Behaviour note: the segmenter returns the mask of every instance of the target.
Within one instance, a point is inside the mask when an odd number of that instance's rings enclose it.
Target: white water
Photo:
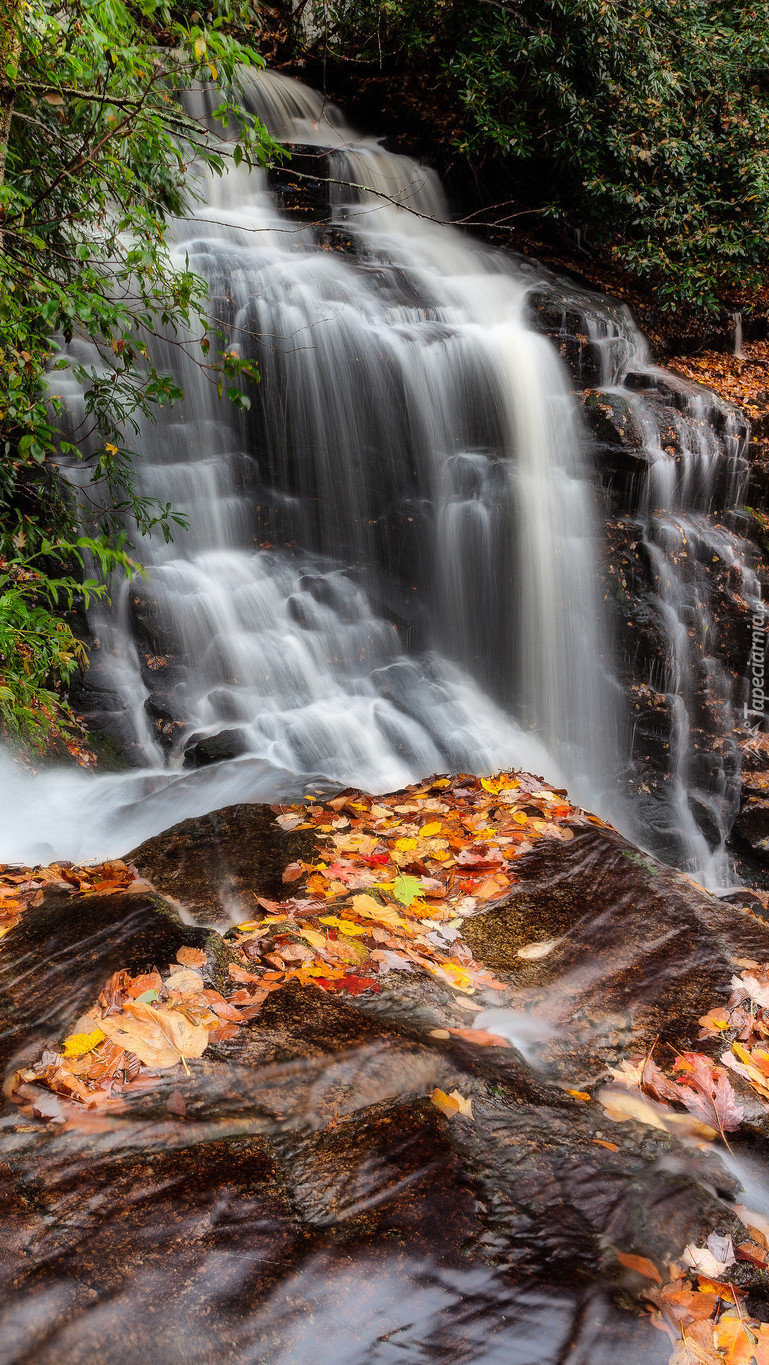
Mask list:
[[[313,92],[269,73],[255,82],[251,96],[273,131],[293,142],[336,146],[332,176],[370,189],[333,188],[333,214],[356,246],[355,255],[320,249],[315,236],[278,215],[264,175],[233,167],[223,179],[206,178],[199,207],[175,229],[180,251],[209,283],[212,313],[224,324],[227,345],[258,358],[262,379],[247,417],[222,399],[178,344],[161,348],[154,360],[175,374],[186,394],[182,406],[139,436],[138,491],[170,501],[190,522],[168,547],[158,535],[141,546],[148,579],[114,587],[114,608],[92,618],[99,639],[89,683],[147,771],[113,778],[61,773],[5,777],[14,794],[2,838],[2,857],[22,860],[44,845],[51,855],[77,857],[117,853],[181,817],[229,801],[269,796],[267,772],[276,770],[275,790],[313,775],[382,792],[438,770],[522,765],[564,782],[586,803],[600,806],[616,745],[596,595],[594,512],[565,373],[549,343],[524,323],[526,279],[510,261],[441,224],[449,214],[435,174],[353,135]],[[180,775],[186,745],[226,730],[242,758],[207,771]],[[76,424],[81,400],[65,379],[60,386]]]
[[[3,767],[6,810],[0,858],[113,856],[177,820],[230,802],[297,793],[317,779],[390,791],[433,771],[521,766],[568,785],[572,797],[622,824],[627,817],[611,787],[624,750],[622,710],[602,624],[595,497],[568,377],[553,345],[529,325],[526,297],[537,271],[452,229],[436,174],[357,135],[320,95],[271,72],[248,78],[251,105],[280,140],[318,150],[317,172],[330,179],[332,229],[298,225],[279,212],[265,173],[238,168],[199,180],[200,203],[174,230],[179,253],[208,282],[211,314],[230,348],[258,361],[262,384],[249,386],[251,413],[240,414],[200,370],[195,339],[159,345],[154,362],[174,374],[186,394],[182,405],[139,433],[138,491],[171,503],[190,520],[169,547],[158,535],[140,544],[147,579],[114,585],[112,610],[95,612],[90,694],[96,711],[142,770],[115,777],[57,772],[31,776]],[[622,388],[645,431],[650,473],[640,501],[651,554],[659,554],[659,601],[669,629],[673,735],[671,812],[688,864],[702,869],[712,854],[691,810],[687,698],[691,671],[681,597],[659,516],[709,499],[725,447],[691,411],[680,421],[703,433],[682,465],[668,459],[645,399]],[[629,369],[649,370],[644,343],[625,310],[607,306],[584,314],[589,344],[600,354],[600,383],[609,391],[621,386]],[[197,772],[181,769],[196,743],[224,733],[235,758]],[[53,378],[77,426],[84,399],[61,372]],[[202,92],[192,102],[201,118],[210,111]],[[74,341],[79,360],[90,360],[86,343]]]

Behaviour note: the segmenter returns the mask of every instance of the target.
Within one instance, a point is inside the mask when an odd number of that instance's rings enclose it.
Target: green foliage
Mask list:
[[[61,698],[60,689],[86,661],[84,648],[61,613],[72,610],[77,600],[87,606],[90,598],[104,596],[106,575],[118,568],[131,574],[135,567],[124,551],[110,548],[103,539],[79,537],[73,543],[60,540],[54,545],[43,539],[38,555],[0,560],[0,720],[7,735],[43,751],[53,739],[71,743],[78,732]],[[97,579],[70,574],[57,577],[39,567],[40,563],[62,563],[65,555],[73,567],[84,569],[86,555],[100,566],[101,577]]]
[[[201,377],[246,407],[243,376],[257,377],[252,366],[223,351],[208,315],[205,283],[174,259],[167,238],[168,219],[188,207],[191,162],[220,175],[227,159],[262,165],[278,151],[259,122],[244,110],[237,91],[238,71],[261,61],[236,35],[247,17],[249,4],[220,0],[204,22],[192,6],[143,0],[26,0],[13,20],[13,4],[3,0],[4,102],[14,102],[0,200],[0,365],[6,380],[0,398],[0,713],[6,729],[40,743],[71,723],[60,689],[83,660],[83,650],[58,615],[63,601],[77,606],[96,585],[77,582],[84,548],[111,569],[131,567],[122,547],[123,527],[132,524],[142,535],[158,526],[168,537],[178,519],[170,507],[137,496],[131,480],[131,441],[141,422],[181,396],[174,382],[152,363],[152,342],[163,330],[198,363]],[[188,116],[182,103],[185,89],[217,82],[219,132],[212,132]],[[47,393],[47,371],[67,368],[83,396],[81,411]],[[84,495],[76,503],[66,469],[75,470]],[[88,343],[68,352],[73,336]]]
[[[683,305],[710,313],[769,282],[769,10],[765,5],[708,0],[335,0],[314,1],[322,42],[330,52],[418,69],[435,82],[437,97],[461,115],[460,149],[475,162],[501,157],[513,172],[526,202],[568,226],[586,229],[592,242],[656,286],[661,306],[671,310]]]

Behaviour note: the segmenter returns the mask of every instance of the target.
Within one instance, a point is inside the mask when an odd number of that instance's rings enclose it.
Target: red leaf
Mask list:
[[[336,982],[338,988],[354,995],[360,994],[367,990],[381,991],[381,986],[377,981],[372,978],[363,977],[351,975],[345,975]]]

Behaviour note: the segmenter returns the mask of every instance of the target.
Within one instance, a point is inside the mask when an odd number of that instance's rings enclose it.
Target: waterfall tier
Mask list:
[[[640,797],[643,824],[634,833],[716,883],[728,876],[723,847],[736,809],[740,756],[732,734],[746,684],[722,657],[711,599],[712,564],[723,564],[748,615],[763,608],[739,540],[710,515],[741,497],[746,432],[711,396],[654,368],[628,312],[455,230],[436,174],[350,129],[337,109],[295,81],[267,72],[249,77],[248,100],[274,135],[296,149],[289,171],[249,172],[244,166],[196,182],[197,203],[174,228],[176,249],[209,286],[212,348],[256,359],[262,382],[248,387],[249,411],[233,406],[199,365],[199,338],[177,336],[159,344],[153,360],[176,377],[185,400],[138,436],[138,493],[170,503],[189,520],[170,545],[156,535],[140,546],[147,577],[113,586],[113,606],[92,614],[93,665],[77,698],[92,727],[116,736],[128,761],[178,790],[179,771],[227,760],[228,799],[252,800],[253,768],[388,791],[438,769],[486,771],[517,763],[568,784],[573,797],[632,831],[626,790]],[[166,823],[211,806],[219,779],[189,777],[185,807],[169,809]],[[83,396],[59,374],[55,381],[77,427]],[[644,752],[650,715],[656,719],[653,777]],[[202,119],[209,115],[211,93],[199,92],[192,107]],[[608,509],[611,556],[601,526]]]

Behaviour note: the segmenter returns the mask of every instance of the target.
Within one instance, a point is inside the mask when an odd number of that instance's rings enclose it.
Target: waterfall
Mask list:
[[[631,601],[616,613],[625,630],[625,679],[634,711],[631,748],[640,772],[631,784],[636,800],[635,838],[716,888],[727,887],[735,876],[725,845],[739,805],[741,756],[736,729],[744,714],[750,618],[766,619],[759,581],[750,566],[751,550],[722,514],[744,500],[749,470],[746,457],[748,433],[735,412],[706,390],[652,364],[646,343],[626,307],[573,289],[558,290],[555,297],[540,295],[538,302],[548,332],[568,357],[599,445],[607,508],[614,534],[612,573],[622,580]],[[723,634],[731,628],[745,635],[737,672],[725,656]],[[717,576],[728,581],[729,622],[716,620]],[[618,566],[623,559],[633,584]]]
[[[450,226],[448,205],[436,173],[355,133],[321,95],[274,72],[247,74],[247,101],[276,137],[295,148],[292,168],[281,176],[231,165],[223,176],[196,175],[197,202],[173,228],[175,248],[209,287],[212,350],[224,348],[257,361],[261,382],[248,385],[249,412],[232,405],[199,366],[197,340],[179,335],[158,344],[152,360],[179,382],[185,400],[138,435],[137,492],[172,504],[189,522],[169,544],[154,534],[140,545],[147,577],[112,584],[112,605],[90,617],[95,644],[79,701],[92,726],[116,736],[135,772],[91,781],[87,802],[94,829],[76,832],[57,795],[49,847],[69,857],[125,851],[131,829],[146,833],[229,800],[254,800],[322,781],[386,791],[440,769],[487,771],[517,764],[569,785],[571,796],[627,828],[629,819],[617,779],[627,764],[627,724],[601,579],[605,560],[594,462],[559,341],[532,312],[537,288],[550,297],[558,283],[530,263],[485,246]],[[678,859],[702,869],[727,831],[734,772],[716,774],[705,799],[720,812],[709,844],[695,818],[690,733],[695,682],[689,626],[697,591],[675,578],[675,537],[690,534],[684,509],[696,508],[703,555],[712,551],[705,513],[724,464],[724,447],[688,400],[678,422],[686,456],[670,461],[646,390],[656,382],[637,329],[617,305],[580,300],[580,347],[593,365],[596,392],[621,396],[645,450],[646,475],[634,492],[636,517],[670,647],[664,686],[671,699],[671,756],[660,828],[676,826]],[[83,400],[63,371],[50,377],[76,427]],[[216,95],[204,89],[191,96],[190,109],[204,120]],[[731,686],[721,677],[722,729],[733,723]],[[285,209],[289,195],[305,191],[304,220]],[[25,847],[22,815],[12,856]],[[69,780],[83,797],[88,777]],[[74,340],[81,362],[89,348]]]

